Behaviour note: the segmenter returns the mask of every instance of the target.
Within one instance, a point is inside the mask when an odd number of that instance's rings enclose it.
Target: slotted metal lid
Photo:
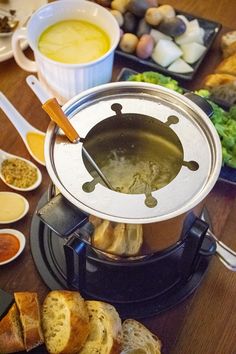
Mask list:
[[[109,117],[115,116],[117,110],[122,108],[122,113],[128,117],[131,114],[151,117],[169,126],[180,141],[183,149],[183,164],[175,178],[163,188],[152,191],[152,196],[157,202],[156,207],[148,207],[145,203],[145,194],[128,194],[112,191],[98,182],[92,192],[88,193],[83,188],[84,183],[93,179],[85,166],[82,154],[82,143],[71,144],[54,123],[50,123],[46,136],[45,149],[46,167],[53,182],[67,199],[80,209],[90,214],[112,221],[130,223],[150,223],[169,219],[190,210],[196,205],[210,192],[218,177],[221,166],[221,144],[214,127],[207,115],[194,103],[184,96],[165,88],[152,84],[129,82],[118,82],[99,86],[81,93],[64,105],[63,109],[80,136],[85,138],[94,127]],[[199,168],[191,169],[187,166],[188,161],[194,161]],[[177,117],[176,121],[171,121],[170,117]]]

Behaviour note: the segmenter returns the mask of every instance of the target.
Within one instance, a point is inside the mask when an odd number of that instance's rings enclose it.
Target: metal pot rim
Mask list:
[[[99,209],[94,201],[90,206],[85,202],[75,197],[73,191],[68,190],[61,182],[56,167],[56,162],[53,158],[52,145],[55,141],[55,136],[58,130],[54,123],[50,124],[46,135],[45,146],[45,152],[46,166],[49,174],[53,182],[64,196],[68,200],[82,210],[89,214],[97,216],[101,218],[117,222],[141,224],[163,221],[177,216],[191,210],[203,200],[211,190],[216,182],[220,172],[222,158],[221,153],[221,144],[217,133],[212,123],[205,113],[194,103],[182,95],[171,90],[157,85],[135,82],[120,82],[118,83],[111,83],[103,85],[84,91],[73,98],[64,105],[63,109],[70,118],[78,107],[78,103],[84,104],[86,100],[95,98],[98,93],[101,95],[105,93],[109,96],[115,90],[123,91],[138,90],[142,94],[146,92],[156,92],[165,96],[171,101],[181,102],[184,108],[192,112],[199,117],[200,121],[195,126],[202,125],[206,135],[204,138],[211,140],[209,150],[211,150],[210,163],[210,173],[206,175],[204,183],[198,186],[198,193],[192,196],[189,201],[175,210],[157,215],[151,211],[149,216],[138,213],[137,217],[129,217],[129,208],[133,208],[139,198],[129,205],[125,206],[126,202],[129,204],[130,200],[134,199],[134,195],[126,195],[121,198],[119,193],[110,190],[102,186],[97,187],[100,189],[98,194],[105,199],[104,212]],[[111,211],[111,201],[115,203],[120,201],[123,215],[121,216]],[[78,154],[82,154],[81,149],[78,149]],[[202,148],[194,146],[196,150]],[[182,189],[186,188],[186,184]]]

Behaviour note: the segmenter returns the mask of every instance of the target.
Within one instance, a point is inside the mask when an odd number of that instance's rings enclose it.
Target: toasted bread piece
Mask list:
[[[43,303],[42,323],[46,347],[49,353],[57,354],[61,353],[66,354],[73,354],[78,352],[84,344],[89,334],[90,327],[89,324],[89,317],[87,307],[84,300],[79,293],[75,291],[57,290],[49,292]]]
[[[6,314],[0,322],[0,353],[14,353],[25,350],[25,345],[24,347],[22,328],[21,326],[19,312],[15,303],[11,306],[11,307],[7,314]]]
[[[236,77],[236,54],[234,54],[232,55],[220,62],[220,64],[216,67],[215,72],[216,73],[222,73],[226,74],[235,75]]]
[[[226,58],[234,54],[236,54],[236,31],[234,30],[235,31],[230,31],[224,34],[221,38],[221,48],[223,53],[223,57]]]
[[[111,222],[106,220],[103,220],[102,223],[97,226],[94,231],[92,245],[93,243],[93,246],[101,250],[102,250],[106,251],[108,247],[112,244],[114,238],[113,237],[113,228]]]
[[[14,295],[15,301],[18,308],[20,314],[20,318],[23,329],[23,333],[24,343],[26,350],[28,351],[44,343],[44,340],[41,325],[40,305],[39,304],[37,293],[33,292],[15,292]]]
[[[216,87],[227,84],[232,82],[236,82],[236,76],[227,74],[223,74],[219,73],[220,74],[213,74],[207,75],[204,81],[204,87],[210,89],[214,87]]]
[[[109,304],[99,301],[86,301],[87,307],[89,312],[90,324],[91,328],[90,333],[86,342],[79,354],[116,354],[120,353],[121,349],[122,331],[121,321],[119,315],[113,306]]]
[[[132,319],[128,319],[123,322],[122,328],[123,332],[122,350],[121,354],[161,354],[161,341],[153,334],[143,325],[139,322]]]

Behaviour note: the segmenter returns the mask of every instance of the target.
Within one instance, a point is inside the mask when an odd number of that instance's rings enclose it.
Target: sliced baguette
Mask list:
[[[16,353],[25,350],[25,348],[23,340],[22,328],[21,326],[19,313],[16,304],[14,303],[11,307],[7,314],[6,314],[0,322],[0,353]]]
[[[122,327],[120,318],[117,312],[113,306],[109,304],[99,301],[86,301],[87,307],[89,312],[90,324],[91,328],[90,333],[86,342],[79,354],[117,354],[121,352]]]
[[[49,353],[58,354],[58,353],[69,354],[77,353],[84,344],[88,336],[90,328],[89,323],[89,317],[87,307],[84,300],[78,292],[61,290],[50,291],[46,297],[43,304],[42,323],[46,347]]]
[[[37,293],[33,292],[15,292],[14,295],[15,301],[18,308],[20,314],[20,318],[23,329],[23,333],[24,343],[26,350],[28,351],[44,343],[44,340],[41,325],[40,305],[39,304]]]
[[[236,54],[234,54],[230,56],[221,61],[217,67],[216,66],[215,73],[222,73],[231,75],[235,75],[236,77]]]
[[[132,319],[128,319],[123,322],[122,328],[123,332],[122,350],[121,354],[161,354],[161,344],[160,340],[143,325],[139,322]]]

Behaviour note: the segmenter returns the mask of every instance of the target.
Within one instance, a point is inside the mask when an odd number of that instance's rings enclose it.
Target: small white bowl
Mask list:
[[[3,234],[3,233],[7,234],[11,234],[15,236],[19,241],[20,245],[19,244],[19,248],[16,254],[12,257],[5,261],[1,262],[0,261],[0,266],[3,265],[4,265],[12,261],[18,257],[21,254],[25,247],[26,241],[24,234],[17,230],[13,229],[1,229],[0,232],[0,234]],[[0,236],[1,238],[1,235]]]
[[[24,204],[24,209],[20,215],[16,218],[14,219],[10,219],[6,220],[0,219],[0,224],[7,224],[15,222],[19,220],[24,217],[27,213],[29,209],[29,204],[27,200],[21,195],[17,193],[11,192],[6,192],[2,191],[1,193],[0,191],[0,196],[4,194],[6,195],[6,198],[9,194],[9,198],[16,197],[22,199],[22,200]],[[1,209],[5,208],[4,207],[2,204]]]

